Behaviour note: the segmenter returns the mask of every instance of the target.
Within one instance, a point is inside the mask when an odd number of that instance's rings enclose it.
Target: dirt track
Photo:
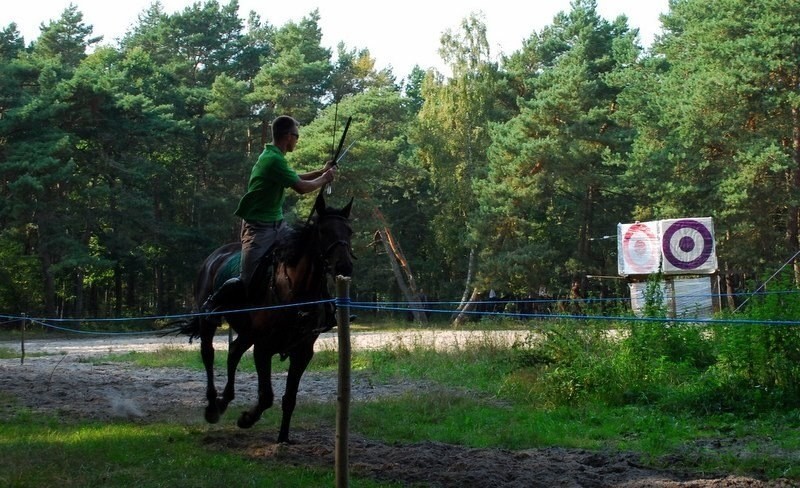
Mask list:
[[[19,359],[0,360],[0,392],[13,399],[8,405],[0,404],[0,418],[21,405],[36,411],[103,420],[127,418],[134,422],[176,421],[202,424],[204,376],[196,371],[171,368],[140,368],[118,363],[95,364],[86,361],[87,357],[114,352],[154,350],[160,347],[198,348],[197,343],[189,345],[185,337],[102,339],[58,341],[30,341],[24,346],[28,356],[22,365]],[[793,486],[781,481],[766,482],[750,478],[720,475],[701,478],[651,469],[641,464],[634,453],[602,453],[557,448],[516,451],[471,448],[435,442],[389,445],[352,434],[349,448],[352,475],[398,482],[404,485],[454,487],[470,486],[515,487],[759,487]],[[333,467],[334,433],[327,429],[292,431],[294,444],[286,445],[265,442],[265,436],[275,435],[258,428],[245,431],[221,423],[210,427],[205,442],[209,448],[236,452],[258,459],[268,458],[291,463]],[[412,332],[404,335],[355,334],[352,341],[354,349],[399,345],[430,344],[441,347],[487,339],[484,332],[465,334]],[[429,394],[438,387],[429,383],[404,381],[377,384],[366,374],[353,372],[352,405],[386,396],[406,394]],[[308,372],[303,379],[298,399],[298,410],[307,402],[336,402],[336,378],[330,373]],[[233,409],[254,402],[254,374],[239,373],[239,392]],[[327,334],[317,343],[320,348],[335,347],[335,334]],[[277,399],[281,396],[285,372],[274,377]],[[0,347],[19,350],[20,344],[0,343]],[[218,347],[225,348],[227,337],[218,338]],[[514,340],[512,333],[494,341]],[[34,357],[34,353],[48,353],[53,355]],[[197,412],[194,417],[185,412]]]
[[[110,335],[108,336],[87,336],[70,339],[60,339],[54,340],[42,339],[26,341],[24,345],[26,354],[70,354],[83,356],[100,355],[116,352],[120,353],[134,351],[143,352],[156,350],[161,348],[198,349],[197,342],[190,344],[186,336],[130,335]],[[510,344],[527,336],[528,331],[459,331],[410,330],[406,331],[386,333],[382,332],[360,332],[351,334],[351,343],[353,350],[375,349],[390,346],[427,346],[443,349],[459,345],[463,346],[471,343],[491,341],[497,344]],[[333,349],[337,347],[337,336],[336,331],[322,334],[316,344],[316,350]],[[227,349],[228,336],[219,334],[215,339],[215,349]],[[0,342],[0,347],[20,351],[22,347],[21,342]]]

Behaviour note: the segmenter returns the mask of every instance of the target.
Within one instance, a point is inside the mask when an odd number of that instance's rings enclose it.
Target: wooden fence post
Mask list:
[[[338,337],[338,375],[336,433],[335,444],[335,475],[337,488],[345,488],[349,486],[349,474],[348,470],[349,462],[348,444],[349,430],[349,413],[351,389],[351,351],[349,318],[350,314],[349,299],[350,277],[336,276]]]
[[[21,337],[21,354],[20,361],[21,359],[21,365],[25,364],[24,363],[25,353],[25,336],[27,317],[25,313],[22,314]]]

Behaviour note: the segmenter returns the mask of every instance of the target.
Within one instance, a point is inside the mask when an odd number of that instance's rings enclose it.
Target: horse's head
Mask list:
[[[318,231],[319,253],[325,265],[326,272],[335,275],[351,276],[355,257],[352,252],[351,243],[352,231],[349,218],[353,200],[341,209],[334,209],[326,205],[321,191],[315,203],[315,211],[317,215]]]

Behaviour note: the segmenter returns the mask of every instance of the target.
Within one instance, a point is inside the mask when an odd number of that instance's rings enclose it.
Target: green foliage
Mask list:
[[[557,15],[553,26],[530,38],[521,51],[514,54],[509,62],[508,82],[519,90],[517,113],[490,128],[491,144],[488,155],[488,177],[475,183],[482,216],[481,235],[486,243],[482,256],[488,268],[486,279],[491,284],[502,284],[523,293],[587,274],[608,274],[613,263],[607,255],[593,250],[589,238],[606,233],[618,223],[620,216],[629,214],[628,202],[620,197],[625,191],[619,186],[620,160],[628,149],[632,135],[629,129],[615,122],[616,98],[621,89],[608,82],[618,72],[635,61],[637,53],[627,26],[609,23],[598,16],[595,1],[574,2],[572,12]]]
[[[599,325],[566,321],[540,324],[527,340],[510,349],[493,347],[490,342],[478,342],[451,352],[432,351],[425,347],[388,346],[381,350],[356,353],[361,372],[376,375],[371,381],[418,378],[426,381],[424,394],[360,405],[353,410],[353,424],[366,434],[399,443],[433,439],[479,447],[496,446],[515,449],[554,445],[594,449],[611,447],[646,452],[649,462],[674,468],[685,463],[688,469],[727,470],[733,472],[768,472],[770,477],[798,475],[792,464],[793,429],[798,425],[797,409],[773,402],[760,402],[757,411],[748,403],[755,397],[746,393],[716,389],[702,372],[708,365],[711,348],[707,329],[689,325],[656,333],[662,324],[651,324],[630,344],[624,339],[626,324]],[[747,443],[725,443],[710,454],[702,448],[706,443],[730,438],[751,440]],[[760,450],[759,461],[743,463],[750,449]],[[778,440],[778,445],[765,446],[766,438]],[[662,347],[659,342],[666,337],[672,344]],[[734,413],[720,413],[719,405]],[[407,419],[399,424],[393,418]]]
[[[12,349],[5,347],[0,347],[0,359],[7,359],[18,358],[20,354],[16,351]]]
[[[747,309],[747,318],[755,324],[709,325],[671,322],[663,316],[657,279],[652,281],[650,300],[660,305],[652,308],[649,317],[604,326],[571,322],[547,323],[539,329],[541,335],[517,348],[517,369],[508,384],[509,389],[536,402],[555,406],[601,402],[611,405],[656,405],[669,411],[706,414],[718,412],[737,412],[751,415],[761,411],[794,409],[800,407],[800,328],[757,322],[762,319],[786,318],[793,321],[797,314],[796,290],[788,277],[782,282],[777,280],[772,285],[775,289],[787,284],[787,290],[754,298]]]
[[[270,120],[279,114],[289,114],[304,124],[310,123],[323,106],[322,99],[329,87],[331,70],[331,51],[321,46],[322,33],[319,27],[319,12],[314,11],[299,22],[289,22],[276,31],[273,40],[275,49],[268,63],[264,63],[253,81],[254,87],[250,102],[264,107],[261,114],[265,121]]]
[[[238,2],[201,1],[169,14],[157,1],[141,14],[119,44],[102,46],[76,6],[70,5],[26,45],[13,22],[0,32],[0,259],[8,275],[0,287],[0,308],[52,316],[131,315],[184,311],[192,306],[192,284],[197,266],[214,247],[238,238],[239,222],[232,214],[245,187],[249,168],[269,137],[269,121],[286,112],[303,122],[303,142],[292,156],[300,169],[317,169],[329,154],[335,109],[354,116],[353,136],[359,139],[339,171],[336,189],[356,198],[357,295],[380,299],[400,296],[384,253],[371,237],[387,225],[404,251],[419,286],[432,298],[450,300],[475,287],[527,294],[543,285],[560,290],[587,274],[613,274],[614,254],[593,237],[611,233],[617,222],[707,214],[715,219],[718,254],[723,267],[755,276],[773,268],[800,247],[797,66],[800,8],[766,0],[685,0],[672,3],[663,18],[664,32],[649,53],[641,50],[624,16],[610,21],[599,17],[595,0],[577,0],[524,42],[520,50],[498,58],[490,49],[485,18],[472,14],[441,38],[440,52],[453,75],[416,70],[398,86],[390,70],[378,70],[368,48],[339,45],[335,53],[321,44],[320,13],[316,9],[298,21],[275,27],[254,13],[242,21]],[[747,373],[773,390],[794,380],[763,371]],[[305,215],[311,199],[288,199]],[[757,343],[792,341],[793,337],[755,337]],[[661,310],[647,309],[648,317],[661,317]]]
[[[359,435],[389,443],[444,442],[482,448],[525,449],[554,446],[643,453],[643,463],[692,471],[724,472],[796,479],[796,430],[800,425],[797,406],[777,402],[775,392],[764,390],[757,394],[720,384],[709,366],[719,330],[687,324],[679,326],[649,323],[634,331],[624,322],[603,325],[563,320],[538,322],[526,340],[510,348],[496,342],[491,333],[443,352],[424,344],[393,343],[376,350],[355,350],[353,356],[353,375],[374,384],[402,384],[407,394],[352,403],[350,428]],[[207,449],[207,432],[198,438],[192,426],[169,426],[170,441],[164,446],[147,434],[152,427],[137,421],[135,426],[122,423],[104,427],[112,430],[119,448],[109,449],[100,435],[82,437],[99,441],[97,450],[90,442],[79,443],[80,451],[101,465],[137,443],[124,433],[128,430],[162,457],[185,456],[183,448],[195,450],[183,463],[201,473],[208,468]],[[69,441],[78,429],[95,432],[96,426],[76,426],[71,423],[34,421],[22,411],[0,432],[6,463],[24,457],[24,471],[39,469],[29,449],[50,449],[38,436],[61,439],[60,452],[73,456]],[[296,410],[295,425],[299,429],[331,428],[335,405],[306,403]],[[154,353],[129,355],[114,359],[131,360],[149,367],[181,367],[182,360],[197,368],[199,354],[195,350],[193,358],[172,349]],[[227,454],[215,451],[215,480],[236,476]],[[172,472],[143,453],[141,459],[123,460],[121,466],[145,461],[156,478]],[[326,371],[335,368],[335,351],[321,351],[312,362]],[[270,472],[271,462],[248,468],[253,477]],[[265,415],[266,429],[277,429],[279,415]],[[91,464],[86,469],[89,477],[96,467]],[[238,413],[234,408],[229,414],[231,422]]]
[[[797,250],[797,178],[797,149],[788,143],[797,125],[794,81],[797,77],[797,45],[789,40],[798,34],[798,8],[785,9],[773,1],[712,0],[676,2],[663,20],[665,33],[654,46],[653,57],[631,68],[618,81],[625,84],[620,96],[619,119],[638,131],[627,165],[625,179],[638,205],[634,217],[639,220],[686,215],[713,215],[717,229],[726,229],[726,237],[718,240],[717,253],[738,264],[734,268],[761,271],[765,259],[774,264],[781,256]]]
[[[642,311],[643,317],[663,318],[667,316],[667,312],[665,298],[665,293],[662,275],[659,273],[648,277],[647,285],[644,291],[644,306]]]
[[[75,4],[70,4],[62,13],[60,18],[56,21],[51,21],[46,25],[42,25],[41,34],[33,44],[33,54],[38,57],[47,58],[57,58],[66,69],[75,69],[86,56],[86,49],[102,40],[102,37],[90,37],[93,30],[93,26],[83,23],[83,15]]]
[[[752,296],[744,315],[755,324],[739,324],[720,327],[715,334],[717,360],[710,373],[721,387],[732,393],[743,392],[752,398],[751,407],[755,409],[763,405],[777,403],[787,408],[797,408],[800,404],[800,330],[797,326],[772,325],[758,322],[773,320],[796,320],[800,309],[797,298],[797,289],[792,283],[791,277],[785,274],[770,284],[770,294]]]
[[[323,486],[334,484],[333,470],[256,461],[240,454],[213,449],[209,446],[207,429],[189,425],[161,424],[142,425],[121,423],[68,425],[49,419],[42,420],[37,416],[19,417],[5,420],[0,440],[0,482],[5,486],[30,487],[53,485],[68,487],[103,486],[164,486],[166,479],[172,485],[211,487],[227,484],[234,486],[271,486],[294,487]],[[364,487],[389,486],[368,480],[360,480],[354,476],[353,481]]]
[[[615,324],[612,328],[579,326],[573,323],[557,324],[542,328],[542,338],[531,341],[518,349],[516,361],[520,368],[509,382],[509,389],[527,394],[534,402],[557,406],[600,401],[610,405],[656,405],[669,411],[706,413],[730,411],[752,413],[764,410],[796,408],[800,381],[798,374],[798,333],[795,328],[759,325],[743,325],[704,327],[699,325],[633,321],[629,324]]]

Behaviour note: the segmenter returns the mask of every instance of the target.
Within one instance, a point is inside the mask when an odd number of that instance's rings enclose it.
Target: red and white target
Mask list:
[[[662,241],[661,245],[663,257],[662,264],[664,274],[710,274],[715,272],[717,268],[713,222],[711,218],[694,218],[663,220],[659,222]]]
[[[657,222],[639,222],[632,224],[618,224],[618,273],[623,276],[637,274],[649,274],[659,272],[661,263],[661,243],[658,232]]]

